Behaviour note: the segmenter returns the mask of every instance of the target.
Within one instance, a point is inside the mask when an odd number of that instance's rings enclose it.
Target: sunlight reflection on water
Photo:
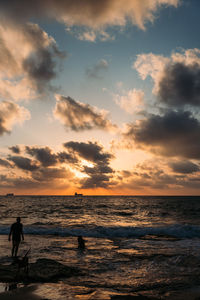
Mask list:
[[[200,211],[200,203],[196,198],[158,197],[84,197],[81,202],[73,197],[16,197],[11,201],[0,197],[1,208],[0,213],[0,228],[1,232],[0,239],[0,258],[7,258],[10,254],[10,246],[7,239],[10,224],[14,222],[16,216],[21,215],[25,233],[25,240],[20,246],[20,256],[31,246],[30,263],[42,257],[54,259],[69,266],[76,266],[85,272],[83,277],[63,279],[56,283],[47,283],[39,286],[36,292],[44,297],[54,300],[69,299],[110,299],[109,295],[117,293],[131,293],[140,292],[160,297],[171,290],[175,290],[190,283],[195,277],[195,284],[200,284],[199,276],[200,254],[200,217],[196,212]],[[79,234],[83,234],[86,244],[86,250],[82,253],[77,250],[77,238]]]

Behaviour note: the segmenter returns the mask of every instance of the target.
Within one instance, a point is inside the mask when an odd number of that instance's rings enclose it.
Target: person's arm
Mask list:
[[[11,238],[11,237],[13,229],[13,225],[11,225],[8,239],[10,242]]]
[[[22,240],[24,240],[24,239],[23,226],[22,224],[21,228],[21,232]]]

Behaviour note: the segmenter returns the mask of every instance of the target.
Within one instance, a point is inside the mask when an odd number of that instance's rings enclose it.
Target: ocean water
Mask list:
[[[23,255],[25,251],[31,247],[31,261],[33,262],[39,258],[49,258],[54,259],[66,265],[79,267],[85,275],[66,279],[62,279],[58,282],[39,285],[36,291],[37,294],[48,299],[56,300],[69,299],[110,299],[114,295],[133,295],[137,294],[154,297],[158,299],[192,299],[192,293],[200,288],[200,197],[181,196],[177,197],[133,196],[83,196],[79,197],[65,196],[22,196],[6,197],[0,196],[0,260],[10,255],[11,246],[7,238],[10,226],[17,216],[21,216],[24,227],[25,241],[20,245],[19,254]],[[77,238],[80,234],[84,237],[86,244],[86,250],[81,253],[77,250]]]

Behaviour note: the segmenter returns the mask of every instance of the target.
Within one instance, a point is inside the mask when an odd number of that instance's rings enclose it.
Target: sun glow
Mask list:
[[[83,159],[82,161],[82,165],[85,166],[92,168],[94,167],[94,164],[88,161]]]

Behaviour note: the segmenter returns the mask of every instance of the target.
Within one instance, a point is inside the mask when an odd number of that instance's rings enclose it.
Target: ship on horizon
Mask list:
[[[84,196],[82,195],[84,194],[80,193],[75,192],[74,196]]]
[[[14,193],[8,193],[7,192],[6,197],[9,197],[14,196]]]

